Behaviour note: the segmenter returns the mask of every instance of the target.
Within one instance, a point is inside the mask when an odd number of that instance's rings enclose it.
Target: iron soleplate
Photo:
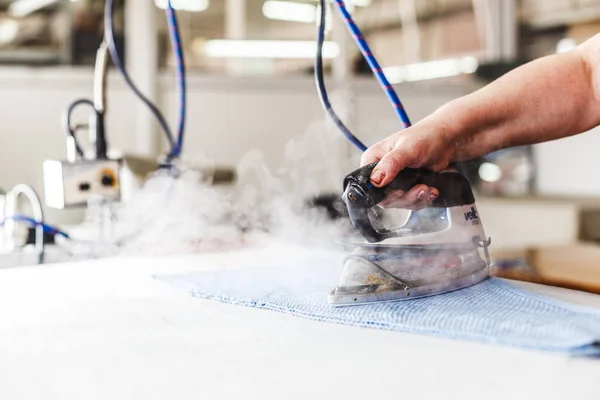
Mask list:
[[[328,296],[328,302],[335,307],[369,304],[375,302],[387,302],[407,300],[441,294],[465,288],[481,282],[489,277],[489,270],[488,265],[483,259],[474,273],[471,268],[466,275],[458,277],[454,279],[413,288],[406,289],[402,288],[387,290],[377,291],[379,285],[370,285],[346,287],[336,287]]]

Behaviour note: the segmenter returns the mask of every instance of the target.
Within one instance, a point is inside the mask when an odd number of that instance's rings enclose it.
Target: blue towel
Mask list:
[[[528,292],[496,278],[491,278],[475,286],[441,295],[411,300],[336,308],[328,304],[326,296],[337,283],[341,267],[295,267],[259,267],[156,277],[198,297],[228,303],[270,310],[316,320],[365,327],[420,334],[545,351],[565,353],[572,355],[600,356],[600,310],[573,305]]]

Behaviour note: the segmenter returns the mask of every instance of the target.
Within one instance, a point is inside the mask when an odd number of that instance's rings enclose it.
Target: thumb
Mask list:
[[[371,181],[374,186],[379,187],[383,187],[390,183],[398,174],[402,170],[407,167],[410,160],[398,149],[394,149],[383,157],[382,158],[374,169],[371,175]]]

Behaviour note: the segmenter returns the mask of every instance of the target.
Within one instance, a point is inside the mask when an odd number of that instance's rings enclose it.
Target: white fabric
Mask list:
[[[304,249],[274,247],[164,259],[127,258],[70,264],[0,270],[0,399],[181,399],[381,399],[388,398],[453,399],[595,399],[600,398],[600,362],[505,348],[316,322],[261,310],[233,306],[197,299],[153,279],[152,274],[274,264],[284,256],[293,257]],[[600,307],[600,297],[576,292],[523,284],[537,292],[582,304]]]

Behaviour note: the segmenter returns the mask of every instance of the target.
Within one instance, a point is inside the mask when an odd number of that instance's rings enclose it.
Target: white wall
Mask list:
[[[189,82],[189,112],[186,142],[186,156],[193,158],[201,153],[220,164],[235,165],[250,149],[259,149],[264,155],[265,162],[272,171],[281,167],[285,158],[286,144],[293,138],[304,135],[306,139],[294,141],[295,151],[309,153],[295,161],[312,168],[321,163],[338,168],[337,174],[330,174],[325,187],[338,187],[340,178],[348,168],[339,166],[346,158],[355,159],[358,154],[329,123],[324,124],[324,115],[311,77],[234,79],[223,77],[191,76]],[[41,194],[43,190],[41,170],[43,159],[65,159],[65,143],[61,125],[61,114],[70,102],[78,98],[92,96],[92,71],[84,69],[39,68],[0,68],[0,187],[7,189],[18,183],[32,184]],[[331,98],[342,116],[346,110],[347,122],[368,145],[399,129],[400,125],[384,94],[373,79],[357,81],[348,92],[338,93],[332,83],[328,83]],[[111,146],[125,152],[136,152],[135,122],[135,108],[137,101],[116,74],[111,73],[109,79],[107,133]],[[469,90],[464,88],[433,88],[423,85],[399,86],[399,92],[413,120],[418,120],[449,100]],[[160,79],[162,106],[174,126],[177,104],[172,77],[169,72]],[[50,212],[49,219],[56,222],[69,221],[81,217],[79,212]],[[87,121],[87,109],[83,107],[74,117],[77,122]],[[350,107],[341,100],[352,100]]]
[[[322,118],[323,114],[312,83],[306,79],[271,80],[259,78],[251,80],[234,80],[222,77],[192,77],[189,82],[189,98],[185,153],[190,158],[199,153],[214,159],[216,162],[234,165],[251,149],[259,149],[264,153],[267,164],[272,168],[279,167],[283,160],[283,150],[285,145],[292,137],[306,132],[312,123]],[[163,109],[168,111],[173,127],[178,105],[177,97],[170,79],[164,78],[163,83],[164,92]]]
[[[91,97],[92,74],[89,70],[59,69],[53,68],[45,69],[1,68],[0,73],[0,187],[8,190],[17,183],[25,183],[33,185],[41,196],[43,192],[41,168],[44,159],[64,159],[66,154],[64,134],[61,128],[61,115],[70,102],[81,97],[87,98]],[[112,146],[129,150],[135,147],[129,132],[133,131],[134,117],[129,111],[134,101],[132,96],[120,81],[112,75],[110,79],[109,110],[108,126]],[[69,220],[81,214],[76,212],[50,212],[50,220],[65,219]],[[83,106],[74,116],[77,122],[87,122],[87,109]]]
[[[265,159],[270,168],[275,169],[281,166],[284,159],[283,149],[290,139],[313,129],[316,123],[325,119],[312,77],[267,79],[263,78],[245,79],[234,79],[219,77],[197,77],[190,77],[188,130],[185,145],[187,155],[203,152],[221,162],[236,163],[251,149],[261,149],[265,154]],[[383,92],[375,81],[370,79],[354,81],[352,87],[338,91],[333,83],[328,83],[328,89],[334,108],[354,133],[369,145],[401,128],[401,124]],[[399,85],[398,92],[413,122],[418,121],[452,99],[469,92],[473,88],[462,86]],[[178,104],[171,79],[164,77],[162,81],[165,94],[163,104],[173,122]],[[357,153],[347,145],[349,156]],[[335,136],[343,138],[338,131],[333,129]],[[323,125],[315,129],[324,129]]]
[[[338,132],[322,122],[324,117],[311,77],[287,79],[238,79],[192,76],[189,83],[190,89],[188,128],[186,140],[186,156],[192,158],[202,154],[223,165],[235,165],[251,148],[263,152],[265,164],[274,172],[284,164],[287,150],[295,156],[296,166],[313,172],[324,171],[320,177],[323,189],[338,189],[342,176],[357,163],[359,153],[349,146]],[[42,193],[41,164],[47,158],[61,159],[65,157],[64,134],[61,130],[60,115],[71,100],[91,94],[92,71],[52,69],[0,69],[0,187],[7,189],[18,183],[30,183]],[[545,194],[600,196],[600,178],[592,179],[600,168],[597,150],[600,146],[600,131],[536,147],[539,192]],[[400,124],[382,91],[372,79],[355,81],[351,88],[337,91],[329,84],[332,100],[349,125],[366,144],[371,144],[400,128]],[[111,75],[109,82],[108,134],[111,145],[125,152],[136,152],[134,98],[118,76]],[[470,91],[471,86],[399,85],[398,91],[414,123],[446,102]],[[507,206],[482,202],[482,214],[487,209],[486,228],[501,246],[509,247],[516,243],[530,242],[515,234],[515,227],[504,225]],[[544,243],[575,241],[576,216],[572,205],[565,204],[569,221],[556,228],[557,218],[552,217],[548,232],[559,229],[569,233],[544,239]],[[171,74],[161,77],[162,107],[173,122],[177,105]],[[77,221],[81,216],[81,212],[48,210],[48,221],[57,224]],[[530,218],[520,223],[530,226],[538,226],[540,221],[530,224]],[[76,120],[85,121],[85,108]]]
[[[600,197],[600,128],[596,128],[583,134],[534,146],[537,172],[537,188],[538,194],[555,196]]]

